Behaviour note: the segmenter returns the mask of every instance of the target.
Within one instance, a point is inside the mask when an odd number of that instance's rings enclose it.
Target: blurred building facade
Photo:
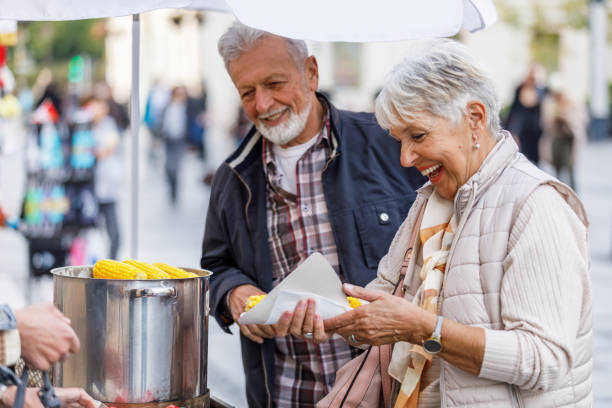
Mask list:
[[[483,32],[458,34],[458,38],[469,46],[488,67],[503,105],[509,105],[516,87],[535,58],[542,62],[549,72],[557,71],[562,80],[563,90],[578,102],[587,102],[589,98],[589,70],[590,56],[587,2],[572,0],[495,0],[501,20]],[[232,16],[223,13],[176,10],[160,10],[141,15],[141,90],[140,99],[143,104],[153,80],[160,80],[167,85],[184,84],[189,89],[198,88],[203,80],[207,88],[209,104],[209,139],[217,147],[210,158],[218,164],[233,147],[226,140],[240,102],[217,52],[216,41],[233,20]],[[310,51],[319,59],[320,89],[328,93],[339,107],[355,110],[370,110],[376,92],[380,87],[385,75],[406,53],[408,42],[358,44],[309,42]],[[131,41],[131,17],[109,19],[106,53],[107,80],[115,90],[115,97],[128,101],[130,91]],[[607,67],[612,67],[612,47],[608,41],[603,58]],[[607,82],[612,83],[612,68],[606,70]],[[609,13],[612,1],[607,0]]]

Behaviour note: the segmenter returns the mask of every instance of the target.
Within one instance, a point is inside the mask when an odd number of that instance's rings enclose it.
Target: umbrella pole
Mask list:
[[[139,166],[139,88],[139,43],[140,33],[139,14],[133,14],[132,37],[132,83],[130,109],[131,113],[130,118],[131,136],[131,197],[130,220],[131,233],[130,250],[130,257],[137,260],[138,244],[138,216],[139,176],[138,172]]]

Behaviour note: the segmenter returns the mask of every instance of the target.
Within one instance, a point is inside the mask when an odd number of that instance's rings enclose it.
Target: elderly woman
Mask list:
[[[354,344],[394,344],[389,373],[396,381],[394,388],[395,407],[415,406],[548,407],[591,406],[592,336],[591,297],[586,217],[583,207],[571,189],[536,168],[520,153],[510,134],[499,129],[498,104],[492,83],[463,46],[452,41],[438,40],[415,52],[391,72],[376,102],[376,117],[401,146],[401,164],[415,167],[430,180],[419,190],[417,200],[397,233],[387,255],[380,262],[377,278],[365,289],[345,284],[346,293],[371,302],[315,327],[316,340],[335,332]],[[393,296],[394,286],[403,278],[404,297]],[[413,230],[419,229],[412,252],[407,250]]]

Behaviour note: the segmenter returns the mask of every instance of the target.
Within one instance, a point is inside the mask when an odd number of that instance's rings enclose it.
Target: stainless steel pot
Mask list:
[[[193,399],[207,394],[207,344],[209,301],[209,271],[182,268],[201,276],[197,278],[161,280],[124,280],[92,279],[92,266],[75,266],[52,269],[54,282],[54,304],[71,320],[71,324],[80,340],[81,350],[55,366],[53,372],[54,385],[60,387],[82,387],[96,399],[104,402],[131,403],[141,403],[157,401],[180,401]]]

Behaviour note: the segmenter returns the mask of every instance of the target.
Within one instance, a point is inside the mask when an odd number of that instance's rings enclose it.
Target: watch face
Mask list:
[[[429,338],[431,339],[424,340],[426,341],[423,343],[423,347],[427,352],[431,354],[435,354],[439,353],[442,349],[442,345],[441,344],[438,340]]]

